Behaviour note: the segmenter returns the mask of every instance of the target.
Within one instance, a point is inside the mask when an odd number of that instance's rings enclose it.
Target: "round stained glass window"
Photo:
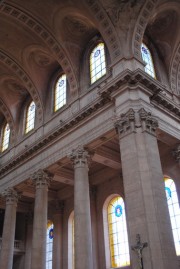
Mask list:
[[[117,205],[115,208],[115,213],[116,217],[120,217],[122,214],[122,206],[121,205]]]
[[[94,52],[94,57],[98,57],[100,54],[100,50],[98,50],[100,49],[96,50],[95,54]]]
[[[54,235],[53,233],[53,229],[52,227],[49,231],[49,238],[52,239],[53,239]]]

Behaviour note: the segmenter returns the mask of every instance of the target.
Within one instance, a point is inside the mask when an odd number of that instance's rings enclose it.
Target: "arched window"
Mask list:
[[[53,232],[54,226],[52,222],[50,221],[48,221],[47,226],[46,244],[46,269],[52,269],[52,259],[53,243]]]
[[[92,51],[90,55],[90,74],[91,84],[93,83],[102,77],[102,76],[106,74],[106,63],[105,52],[104,43],[99,43]]]
[[[54,112],[55,112],[65,105],[66,103],[66,93],[67,89],[66,76],[64,73],[62,76],[60,76],[56,83],[54,91]]]
[[[25,132],[26,133],[27,133],[32,130],[34,129],[35,121],[35,113],[36,107],[34,101],[32,101],[29,105],[27,109],[26,117]]]
[[[126,220],[125,207],[124,202],[122,197],[118,196],[114,197],[109,203],[108,208],[108,222],[109,242],[110,250],[111,262],[111,266],[112,268],[116,268],[126,266],[130,264],[130,261],[129,248],[127,231]]]
[[[169,212],[171,223],[174,240],[176,252],[177,255],[180,255],[180,211],[177,193],[176,188],[174,181],[170,178],[166,177],[168,178],[164,178],[165,182],[165,189],[166,193],[167,201]]]
[[[74,267],[74,210],[70,215],[68,222],[68,269],[74,269],[75,265]]]
[[[145,68],[145,72],[147,73],[154,78],[156,78],[154,66],[152,57],[150,52],[147,46],[143,43],[142,42],[141,49],[141,53],[143,60],[146,64]]]
[[[1,148],[2,152],[6,150],[9,146],[10,134],[10,128],[8,123],[6,123],[2,131],[2,146]]]

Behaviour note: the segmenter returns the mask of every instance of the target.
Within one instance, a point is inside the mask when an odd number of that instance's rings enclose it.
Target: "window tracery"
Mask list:
[[[146,64],[145,68],[145,72],[147,73],[154,78],[156,78],[154,66],[152,56],[150,51],[147,46],[143,43],[141,45],[141,53],[143,60]]]
[[[2,131],[2,145],[1,149],[3,153],[9,146],[10,136],[10,128],[8,123],[6,123]]]
[[[66,98],[67,86],[67,82],[66,75],[64,74],[60,76],[56,83],[54,91],[54,112],[55,112],[65,105],[66,103]]]
[[[165,189],[167,201],[169,212],[171,224],[173,235],[176,252],[176,253],[179,257],[180,253],[180,210],[177,193],[175,184],[173,180],[173,179],[166,177],[168,178],[164,178],[165,184]]]
[[[101,42],[93,49],[90,55],[90,75],[91,85],[99,79],[106,74],[106,63],[105,50],[104,43]]]
[[[35,121],[35,113],[36,107],[34,101],[32,101],[29,105],[27,109],[26,118],[25,133],[27,133],[34,129]]]
[[[122,197],[118,196],[114,197],[109,203],[108,208],[108,221],[109,239],[110,251],[111,261],[111,265],[114,269],[115,268],[126,266],[130,264],[129,248],[127,230],[125,208],[124,202]]]

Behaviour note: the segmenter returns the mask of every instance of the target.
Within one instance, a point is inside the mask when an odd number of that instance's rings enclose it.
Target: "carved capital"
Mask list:
[[[36,188],[42,187],[46,187],[49,186],[49,185],[52,180],[52,174],[49,173],[49,172],[42,169],[39,169],[39,170],[35,172],[35,173],[30,176],[30,178],[34,184],[35,184]]]
[[[176,161],[180,163],[180,144],[178,144],[176,148],[177,149],[172,150],[174,151],[172,152],[174,157]]]
[[[157,119],[152,116],[150,112],[148,112],[143,108],[142,108],[138,111],[139,115],[142,128],[142,131],[146,131],[152,134],[155,134],[155,132],[158,126],[158,122]]]
[[[145,132],[145,131],[154,135],[155,135],[156,128],[158,127],[158,123],[157,119],[152,116],[150,112],[148,112],[143,108],[142,108],[138,111],[136,111],[131,108],[131,109],[128,110],[127,113],[122,114],[118,120],[117,119],[114,125],[116,130],[120,137],[122,137],[128,134],[133,132],[135,133],[141,131],[141,132]]]
[[[81,166],[88,166],[89,162],[90,162],[91,158],[88,152],[85,150],[84,149],[82,145],[80,145],[76,148],[78,149],[72,150],[72,151],[69,155],[68,153],[68,158],[71,160],[74,167]]]
[[[6,189],[2,192],[1,196],[2,195],[6,200],[6,204],[11,203],[17,204],[19,197],[20,199],[20,194],[13,188],[10,187]]]
[[[135,132],[135,112],[132,108],[130,109],[129,109],[127,113],[123,114],[121,114],[120,119],[117,120],[114,125],[115,125],[115,128],[117,132],[120,136],[123,135],[133,132]]]

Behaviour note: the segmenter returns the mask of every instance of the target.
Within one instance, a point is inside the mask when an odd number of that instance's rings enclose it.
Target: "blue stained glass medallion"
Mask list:
[[[61,80],[59,84],[60,87],[63,86],[64,82],[64,80]]]
[[[166,194],[168,201],[171,197],[171,189],[170,188],[166,186],[165,188]]]
[[[116,217],[120,217],[122,214],[122,206],[121,205],[117,205],[115,208],[115,213]]]
[[[54,232],[52,227],[49,231],[49,238],[52,239],[53,239],[54,235],[53,232]]]
[[[100,50],[98,50],[100,49],[96,50],[95,54],[94,52],[94,57],[98,57],[100,54]]]
[[[148,52],[146,48],[142,46],[142,49],[143,53],[148,54]]]

